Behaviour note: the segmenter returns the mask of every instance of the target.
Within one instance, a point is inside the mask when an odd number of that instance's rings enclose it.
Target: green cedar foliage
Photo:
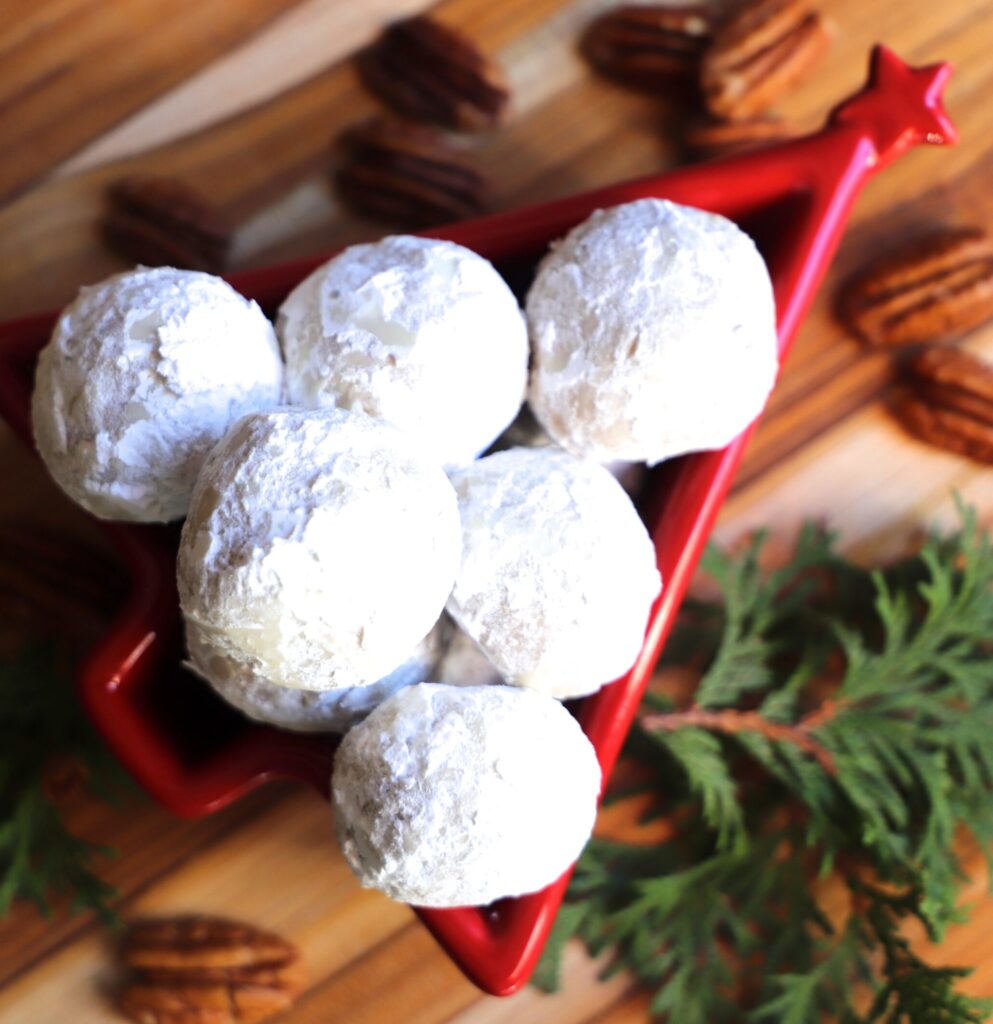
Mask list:
[[[964,875],[955,840],[966,830],[989,852],[993,842],[993,548],[966,509],[959,533],[927,539],[918,554],[882,571],[867,571],[839,556],[832,537],[813,525],[803,530],[790,563],[770,573],[760,569],[761,536],[738,557],[709,550],[702,567],[720,587],[720,601],[687,601],[662,664],[700,674],[691,706],[679,708],[658,691],[649,693],[625,751],[626,766],[638,779],[623,792],[650,801],[648,816],[663,816],[676,823],[675,832],[662,842],[591,840],[579,863],[535,982],[549,991],[557,986],[560,955],[567,939],[577,936],[593,955],[606,954],[607,973],[627,969],[654,992],[653,1012],[679,1024],[865,1022],[981,1022],[991,1007],[955,991],[962,970],[932,967],[916,956],[903,936],[903,925],[915,919],[935,941],[960,914],[956,898]],[[841,923],[827,919],[818,880],[834,872],[848,890],[849,908]]]

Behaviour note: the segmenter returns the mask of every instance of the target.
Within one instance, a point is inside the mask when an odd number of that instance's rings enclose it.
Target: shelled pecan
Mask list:
[[[580,45],[581,51],[591,65],[606,76],[626,84],[653,90],[673,79],[697,76],[702,54],[712,34],[714,17],[710,8],[701,6],[627,5],[608,11],[593,21],[584,32]]]
[[[341,139],[345,157],[336,174],[336,185],[341,198],[357,211],[407,227],[424,227],[477,215],[485,209],[489,186],[485,176],[468,156],[452,147],[440,132],[426,126],[391,120],[377,119],[352,129]]]
[[[765,148],[800,137],[803,133],[802,128],[792,122],[771,118],[758,118],[745,121],[730,122],[718,121],[702,121],[689,126],[684,136],[684,143],[687,149],[695,155],[709,158],[746,152]]]
[[[397,22],[387,27],[379,39],[358,56],[359,75],[368,88],[398,113],[415,119],[435,122],[455,130],[474,131],[492,127],[501,121],[508,105],[510,95],[502,69],[463,34],[428,16],[421,15]]]
[[[978,228],[940,230],[853,277],[842,287],[838,305],[841,318],[863,340],[872,345],[894,345],[935,341],[959,336],[993,316],[993,241]]]
[[[938,346],[928,346],[907,363],[906,376],[910,393],[895,406],[896,415],[908,431],[926,442],[984,463],[993,464],[993,365],[961,350]]]
[[[298,949],[286,940],[248,925],[214,917],[192,916],[139,922],[128,930],[122,945],[122,961],[135,973],[120,993],[119,1009],[138,1024],[252,1024],[287,1009],[304,986],[305,973]]]
[[[167,265],[219,273],[225,267],[231,242],[231,227],[227,220],[196,191],[176,178],[150,177],[127,177],[111,185],[107,194],[107,208],[102,225],[104,237],[115,250],[129,259],[151,266]]]
[[[787,90],[807,73],[826,49],[830,36],[824,18],[804,0],[748,0],[720,28],[701,59],[701,84],[707,109],[716,117],[729,120],[743,120],[755,117],[770,108]]]

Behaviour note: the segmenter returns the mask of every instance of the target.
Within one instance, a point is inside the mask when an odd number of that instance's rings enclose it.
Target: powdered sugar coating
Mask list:
[[[566,236],[543,261],[525,303],[534,353],[529,401],[550,434],[568,451],[605,462],[617,459],[655,463],[686,452],[724,447],[759,414],[773,385],[778,367],[774,300],[767,268],[753,241],[729,219],[663,200],[645,199],[595,213]]]
[[[417,647],[411,656],[386,677],[370,685],[322,691],[295,689],[279,686],[258,675],[247,665],[217,652],[203,638],[201,631],[196,626],[187,626],[187,644],[190,660],[185,665],[206,681],[218,695],[249,718],[293,731],[343,733],[367,715],[384,700],[403,687],[430,679],[439,654],[441,631],[436,627]]]
[[[337,834],[346,859],[364,886],[378,889],[397,900],[430,907],[484,905],[500,898],[536,891],[558,878],[579,855],[592,830],[601,775],[594,750],[572,716],[557,702],[539,693],[503,686],[463,687],[423,684],[406,688],[387,700],[346,735],[336,755],[332,784]]]
[[[215,651],[240,662],[275,685],[321,691],[376,682],[397,667],[437,621],[453,582],[460,551],[458,511],[453,489],[441,469],[422,455],[403,434],[379,420],[341,410],[282,410],[242,418],[208,456],[195,487],[178,552],[179,599],[185,615]]]
[[[259,308],[220,279],[204,273],[166,268],[138,268],[85,288],[60,316],[51,340],[38,359],[32,403],[33,428],[38,451],[58,485],[79,504],[101,518],[136,521],[168,521],[184,516],[196,475],[207,453],[233,422],[246,413],[279,405],[284,371],[273,328]]]
[[[455,243],[409,236],[392,236],[375,243],[352,246],[313,272],[292,292],[280,309],[277,325],[286,358],[289,401],[306,406],[339,406],[383,418],[409,433],[443,465],[461,464],[485,449],[513,419],[523,400],[527,382],[528,342],[523,315],[511,290],[488,261]]]
[[[588,694],[623,674],[632,665],[642,645],[649,612],[661,586],[654,547],[628,496],[606,468],[551,448],[516,448],[494,454],[450,474],[459,499],[463,533],[462,559],[447,609],[507,680],[561,698]]]

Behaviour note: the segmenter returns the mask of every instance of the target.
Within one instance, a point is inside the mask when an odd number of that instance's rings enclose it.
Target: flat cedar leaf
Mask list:
[[[592,840],[580,859],[567,898],[565,929],[653,991],[652,1013],[680,1024],[729,1024],[745,1019],[762,1024],[939,1022],[965,1024],[986,1020],[989,1007],[956,991],[964,970],[929,965],[914,954],[902,933],[907,921],[917,921],[934,937],[963,914],[958,902],[963,870],[954,838],[968,828],[993,864],[993,563],[993,545],[964,507],[960,532],[928,538],[916,554],[874,572],[847,561],[835,551],[833,537],[814,525],[801,530],[793,560],[769,573],[761,569],[761,537],[736,556],[709,549],[701,566],[719,586],[721,600],[688,604],[663,655],[665,665],[698,673],[699,683],[684,725],[671,699],[655,694],[645,699],[648,712],[666,715],[665,728],[633,730],[624,754],[640,766],[630,791],[651,796],[654,816],[665,811],[675,827],[649,845]],[[833,869],[853,892],[849,917],[835,930],[814,880]]]
[[[819,1009],[822,980],[817,970],[804,974],[780,974],[771,981],[780,994],[764,1002],[753,1010],[746,1019],[753,1024],[817,1024],[821,1016]]]
[[[743,825],[742,813],[738,798],[737,785],[731,775],[718,737],[701,729],[686,728],[670,733],[658,733],[654,737],[678,762],[686,774],[690,790],[699,797],[703,819],[716,832],[718,849],[726,849],[740,840]]]
[[[771,687],[759,704],[759,713],[768,720],[778,722],[788,722],[796,719],[798,702],[804,690],[814,678],[818,669],[818,659],[806,658],[798,663],[796,667],[780,685]]]
[[[724,597],[724,630],[712,659],[697,688],[696,703],[703,708],[731,704],[745,693],[766,686],[769,678],[766,662],[767,646],[761,629],[770,613],[769,596],[761,584],[758,562],[763,536],[758,534],[738,562],[725,557],[713,547],[709,547],[701,560],[701,568],[716,580]]]
[[[650,1009],[653,1015],[688,1024],[710,1024],[725,1017],[733,1007],[721,990],[710,985],[701,985],[700,973],[694,969],[692,963],[686,962],[669,977],[666,984],[658,989],[652,1001]]]

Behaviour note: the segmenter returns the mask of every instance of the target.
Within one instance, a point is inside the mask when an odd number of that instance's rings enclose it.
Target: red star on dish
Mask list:
[[[958,133],[945,111],[942,101],[942,94],[952,72],[951,64],[944,62],[917,68],[911,67],[891,50],[881,45],[873,50],[869,82],[865,89],[833,112],[831,120],[836,124],[857,124],[863,128],[868,127],[880,164],[887,164],[912,146],[922,142],[952,145],[958,142]]]

